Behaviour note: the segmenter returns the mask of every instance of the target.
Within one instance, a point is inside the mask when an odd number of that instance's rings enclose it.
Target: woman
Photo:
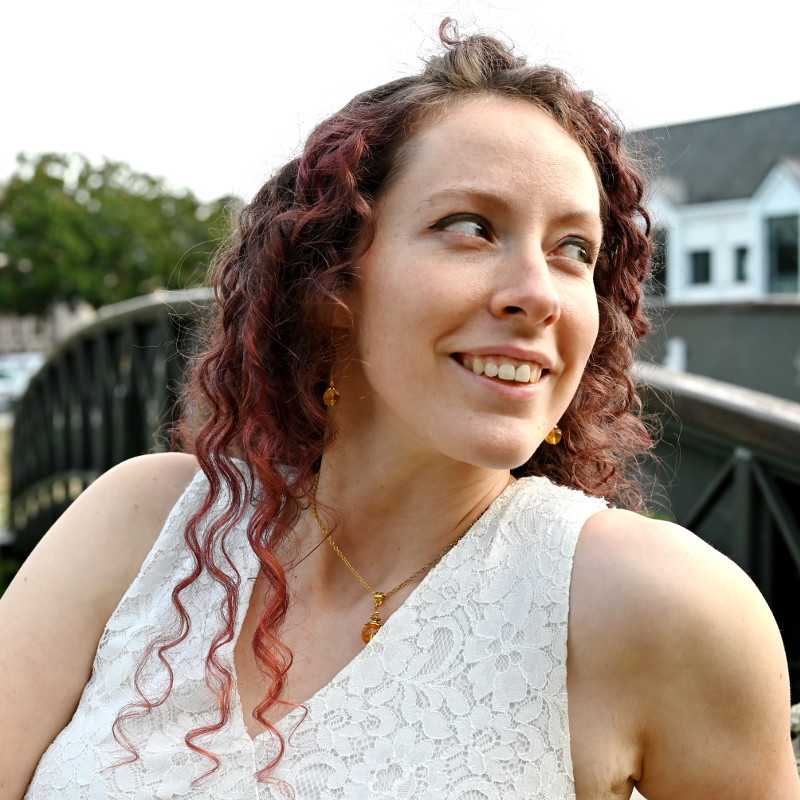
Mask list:
[[[686,532],[618,508],[636,503],[626,467],[649,446],[627,373],[633,343],[646,329],[639,303],[650,252],[641,186],[612,119],[556,70],[528,67],[492,38],[455,39],[442,26],[447,52],[417,75],[362,94],[313,132],[303,154],[272,178],[242,215],[237,239],[217,262],[218,315],[211,348],[198,364],[189,405],[202,419],[192,455],[174,454],[137,459],[112,470],[73,505],[31,557],[3,601],[4,712],[0,753],[5,798],[28,797],[411,798],[612,798],[629,796],[635,783],[648,798],[798,798],[800,794],[789,743],[786,665],[776,627],[755,588],[732,564]]]

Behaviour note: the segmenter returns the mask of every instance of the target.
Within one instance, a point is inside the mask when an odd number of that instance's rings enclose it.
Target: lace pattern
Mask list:
[[[175,674],[173,691],[163,705],[126,723],[124,730],[141,756],[135,762],[114,740],[110,729],[120,709],[137,698],[131,678],[146,645],[175,622],[169,595],[177,577],[189,571],[192,562],[183,542],[183,527],[205,497],[206,479],[199,473],[172,511],[154,547],[108,623],[99,645],[91,676],[73,718],[42,757],[25,800],[200,797],[230,800],[324,800],[366,798],[430,800],[574,800],[567,711],[566,654],[569,586],[574,549],[582,524],[605,503],[537,477],[524,479],[507,488],[476,526],[443,558],[385,624],[374,640],[325,687],[278,723],[288,747],[271,783],[257,783],[256,773],[277,754],[277,742],[269,732],[251,740],[246,729],[238,696],[234,695],[230,724],[214,735],[197,741],[219,756],[220,769],[193,785],[213,764],[183,743],[188,730],[216,720],[216,701],[204,682],[204,655],[220,623],[221,588],[204,574],[183,597],[193,623],[189,637],[168,655]],[[259,566],[245,536],[246,517],[227,549],[241,577],[239,628]],[[149,696],[158,696],[166,686],[164,669],[150,664],[141,679]],[[222,654],[233,672],[233,643]]]

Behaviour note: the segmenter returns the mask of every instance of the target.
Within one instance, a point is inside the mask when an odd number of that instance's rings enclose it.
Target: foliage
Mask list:
[[[191,193],[168,190],[163,179],[134,171],[128,164],[106,160],[99,167],[92,165],[84,155],[47,154],[34,156],[21,153],[17,158],[18,168],[0,192],[0,308],[21,313],[40,313],[56,301],[71,301],[82,298],[96,307],[162,288],[176,289],[200,282],[217,240],[226,233],[226,197],[205,205]]]

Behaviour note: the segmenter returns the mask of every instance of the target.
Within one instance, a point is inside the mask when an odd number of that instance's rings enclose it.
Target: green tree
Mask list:
[[[168,190],[163,179],[140,173],[124,163],[106,160],[99,166],[93,166],[85,156],[54,154],[33,155],[20,154],[17,158],[18,167],[4,188],[0,189],[0,309],[24,313],[39,313],[56,301],[71,301],[81,298],[97,307],[162,288],[175,289],[198,283],[220,238],[227,233],[226,207],[230,197],[203,204],[191,193]]]

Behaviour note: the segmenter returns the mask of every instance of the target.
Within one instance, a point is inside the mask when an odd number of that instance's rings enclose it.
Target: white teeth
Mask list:
[[[497,377],[503,380],[511,381],[515,380],[516,371],[513,365],[509,364],[501,364],[498,370]]]
[[[485,375],[492,378],[496,377],[503,380],[524,383],[537,383],[541,378],[543,369],[536,365],[524,363],[517,366],[510,363],[497,363],[491,360],[485,361],[479,357],[462,356],[461,362],[467,369],[471,369],[475,375]]]
[[[531,375],[531,367],[527,364],[523,364],[516,368],[514,378],[515,382],[529,382]]]

